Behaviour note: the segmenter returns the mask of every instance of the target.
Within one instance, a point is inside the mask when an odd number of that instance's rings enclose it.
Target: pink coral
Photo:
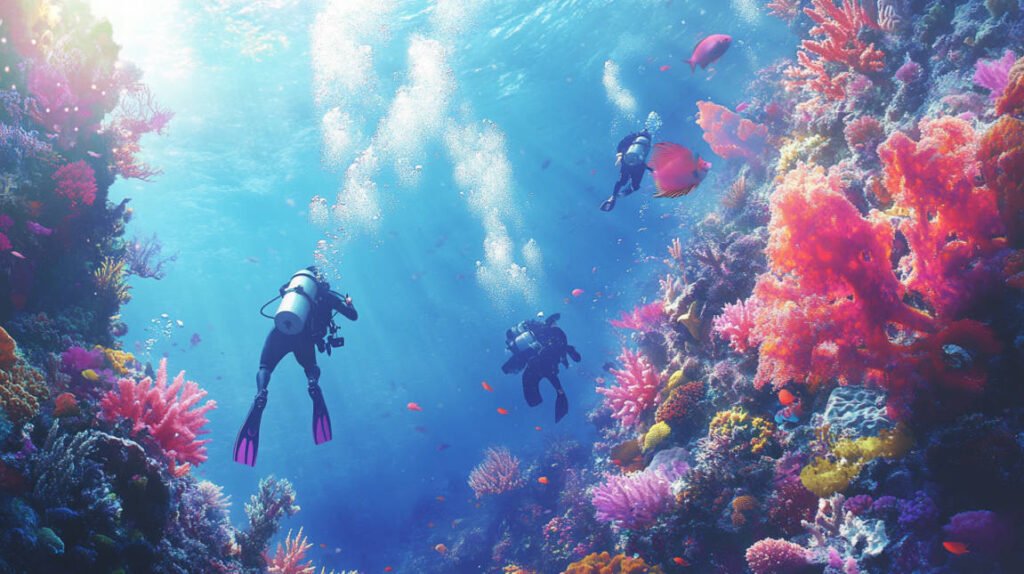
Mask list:
[[[143,135],[150,133],[161,134],[168,123],[173,117],[173,113],[161,108],[154,99],[149,89],[145,85],[136,83],[123,92],[112,123],[106,129],[114,135],[116,144],[114,150],[114,165],[117,172],[122,178],[133,178],[147,181],[162,172],[138,160],[137,155],[141,148],[140,141]]]
[[[611,320],[610,322],[614,327],[637,331],[650,331],[655,329],[664,319],[664,307],[662,301],[658,301],[650,304],[636,306],[628,313],[622,312],[618,320]]]
[[[489,448],[485,453],[485,459],[471,471],[468,482],[478,499],[488,494],[500,494],[521,487],[525,482],[520,471],[520,460],[511,454],[507,448]]]
[[[851,151],[861,152],[868,151],[873,152],[877,144],[881,142],[885,135],[884,130],[880,122],[872,116],[861,116],[848,123],[844,129],[844,135],[847,143]]]
[[[0,251],[7,251],[12,250],[13,246],[8,237],[2,232],[0,232]]]
[[[756,164],[761,163],[766,147],[767,127],[744,118],[725,107],[709,101],[698,101],[699,112],[697,122],[704,131],[704,139],[716,154],[725,159],[741,158]]]
[[[919,126],[921,137],[917,142],[900,132],[895,133],[878,148],[885,170],[886,185],[897,206],[911,211],[911,217],[900,220],[897,228],[906,237],[911,252],[900,259],[899,266],[906,288],[922,294],[940,317],[949,318],[962,312],[968,304],[991,287],[998,277],[1000,263],[996,256],[1002,247],[1004,230],[995,195],[992,191],[975,183],[981,165],[977,162],[978,137],[968,122],[952,117],[922,120]]]
[[[618,386],[596,388],[597,392],[605,396],[604,405],[612,411],[612,417],[618,420],[625,427],[632,427],[639,423],[644,413],[654,405],[657,397],[660,383],[658,373],[643,354],[623,348],[618,360],[625,366],[622,370],[614,370],[610,371],[615,377]]]
[[[1001,97],[1009,84],[1009,74],[1016,60],[1015,54],[1011,50],[1006,50],[1002,58],[990,60],[978,60],[976,64],[973,79],[976,84],[989,90],[991,100],[995,101]]]
[[[186,472],[189,465],[197,465],[207,460],[205,444],[210,440],[199,440],[198,436],[209,432],[202,428],[208,421],[205,414],[216,407],[215,401],[209,400],[200,406],[196,406],[208,394],[193,381],[185,382],[183,370],[174,379],[171,385],[167,385],[167,359],[161,359],[157,373],[155,383],[149,376],[139,381],[124,377],[117,382],[117,387],[102,397],[100,405],[103,418],[113,421],[123,417],[132,423],[131,435],[136,435],[141,431],[146,431],[163,451],[172,464],[172,470],[178,473]]]
[[[652,525],[660,515],[672,508],[674,501],[670,481],[661,471],[649,469],[625,475],[608,475],[604,483],[596,486],[593,491],[592,502],[595,508],[597,519],[604,522],[614,522],[626,528],[640,528]]]
[[[822,95],[831,100],[843,100],[846,95],[846,84],[854,73],[868,73],[879,72],[884,69],[884,52],[875,48],[874,43],[866,44],[858,37],[863,28],[879,28],[877,24],[863,6],[859,0],[843,0],[839,7],[831,0],[812,0],[812,7],[803,10],[815,24],[809,34],[817,39],[803,40],[796,65],[789,67],[785,72],[788,78],[785,86],[791,90],[802,87],[807,88]]]
[[[801,0],[771,0],[766,6],[770,15],[774,16],[789,22],[795,20],[799,13]]]
[[[728,340],[731,348],[736,352],[743,353],[749,351],[752,347],[750,338],[751,332],[755,324],[754,319],[757,302],[753,299],[748,302],[740,300],[733,304],[726,304],[723,308],[722,313],[713,319],[713,332],[722,338]]]
[[[807,552],[803,547],[785,540],[766,538],[754,543],[746,552],[746,559],[749,567],[754,574],[792,574],[802,571],[808,564]]]
[[[908,59],[895,73],[894,76],[897,80],[905,84],[909,84],[915,82],[921,78],[923,71],[921,66],[917,62]]]
[[[56,192],[70,201],[72,208],[82,204],[91,206],[96,198],[97,188],[94,170],[84,161],[80,160],[63,166],[55,171],[52,177],[57,184]]]
[[[290,531],[286,537],[284,548],[279,542],[274,557],[266,557],[267,565],[269,574],[315,574],[316,569],[312,562],[301,563],[305,558],[306,552],[314,546],[303,536],[302,527],[293,538]]]

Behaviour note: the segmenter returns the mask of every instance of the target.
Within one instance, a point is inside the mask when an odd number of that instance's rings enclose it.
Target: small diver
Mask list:
[[[559,363],[568,368],[568,357],[579,363],[582,357],[573,346],[569,345],[564,331],[555,325],[561,315],[556,313],[542,321],[531,319],[521,322],[513,328],[506,331],[506,346],[513,355],[502,366],[502,371],[507,374],[523,372],[522,380],[525,399],[529,406],[537,406],[543,401],[538,387],[541,379],[547,378],[556,390],[555,421],[559,421],[568,413],[568,400],[558,378]]]
[[[237,437],[233,452],[234,461],[254,467],[258,450],[261,418],[267,402],[268,386],[272,372],[284,356],[291,352],[302,367],[307,378],[309,394],[313,401],[313,434],[315,445],[332,440],[331,422],[319,383],[320,372],[314,350],[331,355],[332,349],[344,346],[344,338],[337,335],[338,327],[334,321],[335,313],[340,313],[350,320],[357,321],[358,315],[350,297],[331,290],[331,286],[319,273],[315,266],[310,266],[295,273],[288,282],[279,289],[279,295],[263,306],[261,314],[274,320],[275,324],[265,340],[256,377],[257,393],[246,420]],[[282,301],[273,317],[264,313],[265,307],[278,299]]]
[[[613,193],[599,208],[607,213],[613,209],[620,195],[628,196],[639,189],[644,175],[646,171],[653,171],[653,169],[645,163],[652,146],[652,137],[649,131],[645,128],[638,132],[629,134],[620,141],[617,147],[616,160],[616,166],[620,166],[620,178],[615,185]],[[624,185],[625,190],[620,193]]]

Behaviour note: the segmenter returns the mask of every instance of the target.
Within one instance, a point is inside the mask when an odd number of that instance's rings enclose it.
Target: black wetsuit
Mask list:
[[[649,142],[651,138],[650,134],[645,131],[630,134],[622,139],[619,143],[617,149],[617,153],[622,155],[622,159],[620,163],[620,178],[614,188],[613,196],[617,197],[620,193],[621,188],[629,182],[632,184],[626,191],[626,196],[639,189],[643,178],[646,171],[653,170],[643,162],[633,165],[627,164],[624,157],[629,148],[638,137],[645,137]]]
[[[266,391],[272,373],[278,364],[288,352],[293,353],[296,360],[303,368],[311,391],[317,384],[321,373],[316,361],[316,347],[322,344],[335,310],[354,322],[359,315],[354,306],[328,287],[319,289],[315,304],[302,332],[295,335],[287,335],[274,328],[268,334],[261,353],[257,382],[258,395],[265,401]]]
[[[507,345],[513,352],[513,356],[502,366],[502,370],[509,374],[523,370],[522,380],[524,397],[528,405],[532,407],[540,404],[542,400],[538,385],[542,379],[548,379],[556,391],[556,422],[564,416],[568,409],[565,393],[558,378],[559,364],[568,366],[568,357],[579,363],[581,357],[574,347],[568,344],[566,333],[552,322],[544,323],[530,320],[523,325],[532,332],[540,346],[540,350],[516,351],[513,343],[517,334],[511,331],[507,332]]]

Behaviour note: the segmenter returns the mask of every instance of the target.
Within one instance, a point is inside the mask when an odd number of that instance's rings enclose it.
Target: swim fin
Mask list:
[[[258,394],[236,439],[233,454],[233,461],[254,467],[258,451],[260,427],[262,415],[266,405],[266,392]]]
[[[323,398],[322,392],[318,384],[313,383],[308,386],[308,391],[313,401],[313,432],[314,442],[318,445],[332,440],[333,436],[330,418],[327,407]]]
[[[559,392],[556,397],[555,414],[555,422],[558,423],[567,414],[569,409],[567,397],[563,392]]]
[[[614,208],[616,201],[616,196],[614,195],[608,198],[600,207],[601,210],[605,212],[610,212]]]

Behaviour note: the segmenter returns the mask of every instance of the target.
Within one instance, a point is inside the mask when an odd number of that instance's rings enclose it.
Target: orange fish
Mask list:
[[[538,478],[538,482],[541,484],[546,485],[549,483],[549,479],[545,476],[542,476]]]
[[[327,547],[327,545],[323,543],[320,543],[319,545],[321,549],[326,549]]]
[[[510,412],[508,410],[502,407],[499,407],[495,410],[497,410],[498,414],[502,415],[506,415]]]
[[[673,558],[673,562],[674,562],[678,565],[686,567],[691,565],[683,558],[678,556]]]
[[[443,502],[446,500],[444,495],[439,495],[435,497],[438,502]]]
[[[484,390],[489,392],[493,392],[493,388],[485,381],[481,381],[481,385]]]
[[[440,544],[435,545],[434,549],[440,554],[442,554],[442,555],[446,553],[448,549],[443,543],[438,543]]]
[[[393,571],[393,568],[390,566],[386,566],[384,569],[385,572],[389,572]]]
[[[796,401],[796,397],[793,393],[786,389],[779,390],[778,396],[779,402],[784,406],[788,406],[792,404]]]
[[[668,65],[663,65],[658,69],[662,72],[666,72],[672,67]]]
[[[432,521],[428,521],[426,526],[428,527],[426,528],[431,528],[431,529],[435,527],[435,523]]]
[[[948,541],[944,541],[943,546],[947,551],[955,555],[961,555],[969,553],[969,550],[966,544],[962,542]]]
[[[574,297],[578,297],[584,294],[584,290],[579,288],[576,288],[571,291],[571,295]]]
[[[407,405],[407,409],[410,411],[418,412],[422,412],[423,408],[415,402],[409,402]]]

